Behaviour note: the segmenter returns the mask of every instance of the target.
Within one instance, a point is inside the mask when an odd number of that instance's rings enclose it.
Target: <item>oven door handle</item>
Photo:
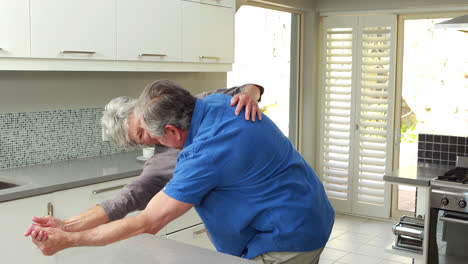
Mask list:
[[[461,224],[468,225],[468,220],[461,218],[455,217],[451,214],[449,214],[445,213],[444,215],[440,216],[440,220],[443,221],[450,223],[456,223]]]

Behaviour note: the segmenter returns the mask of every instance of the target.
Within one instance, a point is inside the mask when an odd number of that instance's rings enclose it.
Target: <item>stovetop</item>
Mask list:
[[[431,207],[436,208],[464,213],[468,213],[467,200],[468,202],[468,168],[458,167],[457,168],[447,171],[444,175],[440,176],[435,179],[431,181],[431,195],[430,193]]]
[[[444,175],[437,177],[437,179],[435,180],[451,182],[455,183],[468,184],[468,168],[461,167],[457,167],[457,168],[447,171]]]

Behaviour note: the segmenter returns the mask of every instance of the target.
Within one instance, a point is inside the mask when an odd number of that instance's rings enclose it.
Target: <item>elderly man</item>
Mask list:
[[[76,232],[90,229],[103,224],[123,218],[129,213],[138,210],[143,210],[154,195],[159,192],[172,177],[179,151],[159,145],[154,156],[146,162],[140,176],[124,187],[122,191],[113,199],[105,201],[81,214],[67,219],[58,219],[50,216],[44,217],[32,217],[36,225],[41,225],[45,227],[56,227],[69,232]],[[137,100],[127,97],[119,97],[112,100],[107,104],[101,121],[105,136],[112,142],[122,147],[141,145],[148,145],[157,143],[146,135],[139,122],[134,115],[134,110]],[[257,116],[261,120],[261,113],[256,102],[260,100],[263,91],[263,87],[251,83],[227,89],[218,89],[214,91],[197,95],[198,98],[203,98],[211,94],[218,93],[233,95],[231,104],[236,106],[235,113],[239,114],[241,109],[245,107],[245,119],[255,121]],[[36,241],[47,240],[47,232],[32,229],[33,224],[26,230],[25,235],[30,235]]]
[[[119,220],[83,232],[68,233],[61,230],[36,226],[33,230],[45,230],[49,235],[49,240],[36,242],[47,255],[69,247],[105,245],[143,233],[155,234],[168,223],[186,212],[194,206],[202,219],[218,251],[267,263],[317,263],[331,232],[334,219],[334,211],[316,174],[271,120],[264,116],[261,122],[252,123],[243,121],[234,114],[229,103],[231,99],[228,95],[211,95],[202,100],[197,99],[180,87],[168,81],[158,81],[144,89],[135,112],[146,132],[153,141],[169,147],[181,149],[173,177],[159,193],[154,196],[140,215]]]

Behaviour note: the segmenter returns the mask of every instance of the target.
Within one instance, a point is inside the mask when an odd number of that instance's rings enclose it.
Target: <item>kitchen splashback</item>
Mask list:
[[[14,113],[10,113],[0,114],[0,169],[20,167],[57,161],[90,157],[125,151],[107,142],[102,142],[100,119],[102,115],[103,108],[87,108],[89,109],[66,110]]]
[[[449,136],[443,135],[423,134],[419,134],[418,149],[418,161],[426,163],[449,165],[456,165],[456,156],[468,156],[468,138],[466,137]]]

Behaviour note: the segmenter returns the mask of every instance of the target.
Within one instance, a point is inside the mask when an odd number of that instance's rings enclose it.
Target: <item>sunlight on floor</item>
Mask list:
[[[366,264],[412,264],[411,258],[394,255],[386,252],[384,249],[394,241],[394,236],[392,232],[392,227],[394,223],[390,221],[382,221],[352,216],[337,214],[334,227],[328,243],[320,258],[320,264],[349,264],[353,263]]]

